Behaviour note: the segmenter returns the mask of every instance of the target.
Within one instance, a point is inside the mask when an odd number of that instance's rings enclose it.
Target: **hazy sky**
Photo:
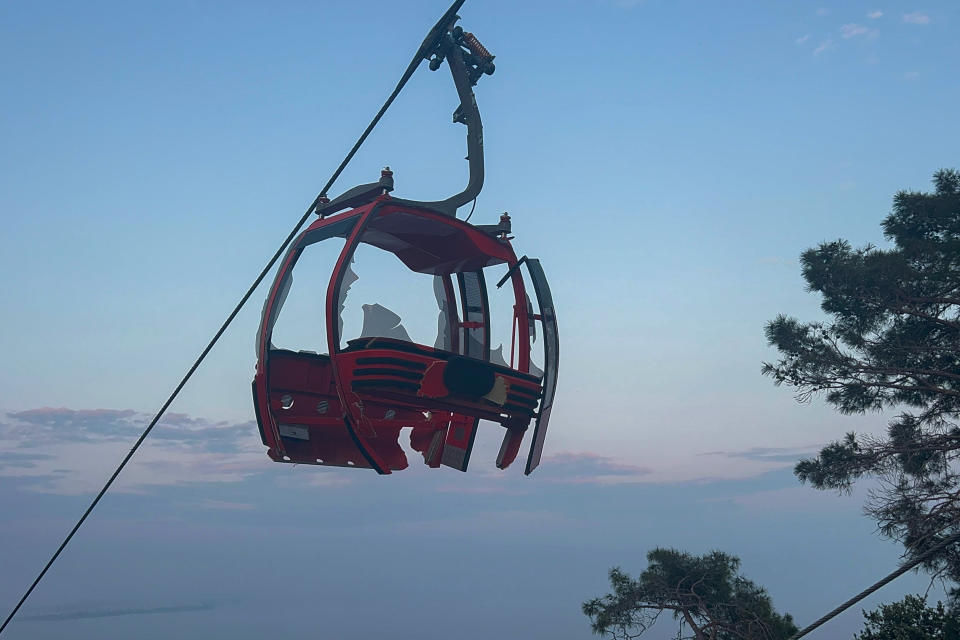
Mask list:
[[[645,551],[657,545],[738,553],[748,575],[768,586],[777,606],[807,623],[894,567],[898,553],[860,513],[864,491],[843,499],[800,486],[789,472],[794,461],[847,430],[882,431],[884,416],[842,417],[817,402],[802,406],[759,374],[761,361],[776,358],[763,340],[763,323],[782,312],[813,319],[819,300],[805,292],[796,257],[823,239],[883,244],[879,226],[897,189],[925,190],[935,169],[956,165],[960,9],[953,3],[713,3],[595,0],[509,2],[468,0],[463,21],[497,56],[497,72],[476,88],[485,126],[487,177],[473,222],[490,222],[510,210],[518,252],[541,258],[551,282],[561,330],[561,379],[543,466],[531,478],[493,468],[499,428],[487,424],[469,473],[412,469],[382,479],[370,473],[272,465],[261,450],[250,406],[254,335],[265,290],[260,290],[172,409],[175,413],[138,456],[9,631],[10,638],[102,637],[113,635],[256,638],[278,631],[337,638],[384,632],[400,638],[589,637],[578,603],[603,591],[609,566],[642,571]],[[0,614],[8,609],[313,197],[388,93],[443,4],[416,2],[6,3],[0,6],[0,195],[3,320],[0,381]],[[463,128],[448,123],[456,101],[449,75],[421,69],[331,193],[376,179],[383,165],[394,168],[399,197],[435,199],[459,190],[465,179]],[[926,587],[922,576],[906,576],[870,602]],[[856,611],[813,639],[858,627]]]

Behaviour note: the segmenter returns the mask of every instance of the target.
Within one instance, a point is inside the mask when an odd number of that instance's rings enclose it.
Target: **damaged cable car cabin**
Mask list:
[[[409,466],[399,440],[401,429],[411,428],[410,443],[429,467],[447,466],[466,471],[480,419],[501,424],[506,429],[496,464],[505,469],[517,456],[530,425],[534,426],[524,472],[530,474],[540,462],[557,380],[559,343],[553,301],[539,260],[517,256],[510,242],[510,217],[504,214],[497,225],[474,225],[455,216],[458,208],[476,199],[483,182],[482,127],[472,88],[483,73],[493,73],[492,57],[473,35],[453,26],[458,17],[452,14],[439,23],[423,43],[433,71],[446,59],[461,101],[453,121],[466,124],[470,175],[466,190],[443,201],[423,202],[393,198],[393,174],[386,169],[378,182],[356,187],[332,201],[318,200],[315,211],[320,217],[297,237],[280,266],[265,303],[257,339],[258,360],[252,391],[261,438],[271,459],[278,462],[371,468],[384,475]],[[372,248],[393,255],[407,270],[432,277],[432,291],[425,291],[424,304],[438,310],[438,332],[433,345],[413,342],[400,323],[399,316],[379,304],[363,304],[363,327],[356,336],[344,330],[343,307],[356,276],[351,268],[359,248]],[[325,297],[326,353],[278,348],[271,341],[299,260],[326,243],[341,247],[328,281],[311,283],[317,296]],[[488,282],[512,288],[513,315],[509,362],[492,346]],[[542,335],[543,371],[531,362],[531,336]],[[529,296],[523,271],[534,289]]]

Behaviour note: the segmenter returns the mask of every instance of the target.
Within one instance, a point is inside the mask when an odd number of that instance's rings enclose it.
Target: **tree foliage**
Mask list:
[[[822,449],[817,457],[799,462],[794,473],[817,488],[847,490],[859,479],[868,476],[881,481],[866,508],[887,535],[901,541],[911,555],[920,553],[960,530],[960,424],[960,171],[940,170],[934,176],[934,193],[900,192],[894,197],[892,210],[882,224],[890,248],[865,247],[857,250],[843,240],[823,244],[801,254],[802,272],[810,290],[820,294],[828,322],[804,322],[781,315],[766,326],[767,340],[780,351],[780,361],[762,368],[778,384],[793,386],[802,400],[818,394],[844,414],[895,408],[901,413],[889,423],[885,436],[859,436],[852,433]],[[925,562],[928,569],[960,582],[960,550],[954,544]]]
[[[672,549],[657,548],[647,554],[648,568],[635,580],[618,568],[611,569],[609,576],[613,592],[583,604],[583,612],[590,617],[594,633],[621,640],[638,637],[650,628],[666,610],[678,623],[677,637],[698,640],[785,640],[797,630],[790,616],[777,614],[773,608],[772,601],[763,588],[738,574],[740,563],[739,558],[717,551],[698,556]]]
[[[864,630],[855,636],[855,640],[954,640],[960,637],[960,615],[945,608],[939,601],[935,607],[928,607],[924,599],[914,595],[907,595],[902,601],[880,606],[872,612],[863,612],[866,622]]]

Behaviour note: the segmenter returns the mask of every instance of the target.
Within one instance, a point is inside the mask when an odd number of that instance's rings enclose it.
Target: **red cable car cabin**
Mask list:
[[[261,436],[273,461],[372,468],[383,475],[408,466],[398,439],[402,428],[411,427],[411,445],[430,467],[448,466],[466,471],[480,419],[496,422],[507,428],[496,464],[504,469],[516,458],[531,421],[534,426],[525,472],[529,475],[540,461],[557,380],[558,339],[552,298],[539,260],[517,257],[509,242],[510,220],[505,214],[498,225],[472,225],[455,217],[458,208],[476,200],[484,180],[482,123],[472,88],[482,76],[494,73],[493,56],[474,36],[456,25],[457,1],[429,33],[404,76],[408,77],[425,58],[433,71],[447,61],[460,101],[452,120],[467,126],[468,187],[442,201],[424,202],[391,198],[392,173],[385,171],[379,182],[357,186],[330,202],[321,194],[313,205],[319,218],[295,240],[281,265],[266,301],[257,340],[258,363],[253,386],[255,408]],[[440,312],[437,338],[433,346],[414,342],[400,324],[400,316],[379,305],[363,305],[364,325],[358,336],[343,335],[343,312],[348,290],[357,278],[350,268],[358,248],[373,247],[397,257],[409,271],[432,276],[434,293]],[[325,291],[326,354],[276,348],[272,340],[277,319],[291,285],[294,270],[302,256],[326,241],[336,245],[335,238],[343,243]],[[485,270],[506,270],[497,285],[512,284],[513,309],[510,363],[490,346],[490,309]],[[539,322],[543,342],[543,372],[536,371],[530,360],[531,340]],[[535,313],[523,282],[522,267],[526,267],[539,307]]]
[[[370,203],[335,216],[316,221],[296,239],[279,270],[265,304],[257,342],[258,362],[253,388],[259,431],[273,461],[372,468],[383,474],[408,467],[406,457],[398,441],[401,428],[412,427],[411,447],[422,453],[426,464],[466,470],[480,418],[500,423],[506,430],[496,465],[505,469],[516,457],[530,422],[535,425],[525,471],[528,475],[539,464],[557,378],[558,340],[552,298],[539,261],[525,257],[518,260],[508,239],[509,218],[497,226],[478,226],[383,194]],[[436,345],[417,344],[407,337],[396,316],[378,305],[364,305],[364,329],[357,339],[341,335],[343,302],[354,275],[350,268],[357,248],[367,244],[393,254],[410,270],[434,276],[434,288],[441,313]],[[326,289],[327,355],[274,348],[270,339],[299,258],[315,244],[336,238],[346,240]],[[511,283],[514,299],[510,366],[491,361],[490,324],[485,269],[505,264],[507,270],[500,284]],[[539,322],[543,336],[544,374],[532,373],[530,336]],[[540,308],[534,313],[525,288],[520,265],[526,266]]]

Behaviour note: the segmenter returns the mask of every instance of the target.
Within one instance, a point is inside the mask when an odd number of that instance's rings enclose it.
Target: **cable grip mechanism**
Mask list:
[[[455,45],[460,47],[471,86],[475,86],[482,75],[492,75],[495,71],[495,66],[493,62],[495,56],[488,51],[474,34],[466,31],[461,26],[454,26],[450,32],[450,37]],[[429,56],[429,67],[431,71],[437,71],[441,66],[445,57],[442,44],[438,43],[437,47]]]

